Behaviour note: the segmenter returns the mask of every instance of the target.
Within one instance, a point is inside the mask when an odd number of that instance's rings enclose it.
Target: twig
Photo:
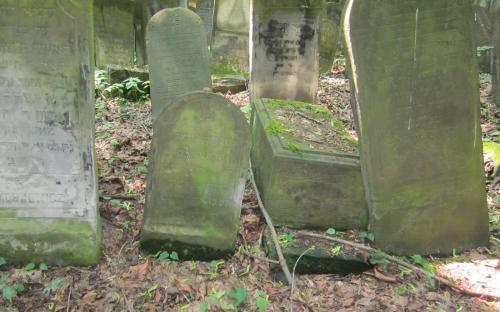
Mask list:
[[[252,164],[250,160],[250,172],[252,184],[255,191],[258,202],[259,207],[270,229],[272,238],[277,252],[280,265],[286,278],[289,285],[293,285],[293,280],[289,269],[283,254],[281,247],[279,243],[277,234],[271,219],[267,211],[264,206],[258,189],[256,184],[255,179],[252,168]]]
[[[280,264],[280,262],[276,260],[274,260],[267,258],[259,256],[256,255],[246,251],[242,250],[241,253],[249,257],[253,258],[270,263],[276,264]]]
[[[319,125],[320,125],[322,124],[323,123],[317,120],[307,116],[299,112],[297,112],[297,116],[298,115],[306,119]]]
[[[72,285],[70,285],[69,290],[69,292],[67,300],[67,304],[66,311],[69,312],[70,310],[70,302],[72,291]]]
[[[292,275],[292,281],[290,297],[290,306],[289,308],[290,312],[293,312],[293,298],[295,287],[295,274],[297,266],[301,259],[306,254],[310,251],[314,249],[314,247],[311,247],[303,252],[297,259],[294,265]]]
[[[100,197],[102,199],[110,198],[114,199],[127,200],[136,200],[136,196],[132,195],[118,194],[101,194]]]
[[[443,278],[398,258],[387,254],[379,250],[372,248],[368,246],[335,237],[331,237],[319,234],[312,233],[303,231],[299,231],[295,235],[320,239],[350,246],[364,251],[371,252],[377,252],[381,256],[387,260],[391,262],[400,266],[405,267],[412,270],[420,272],[426,276],[435,280],[439,283],[449,287],[457,292],[471,296],[478,297],[484,297],[489,298],[495,300],[500,300],[500,296],[485,293],[476,291],[469,290],[455,284]]]
[[[123,296],[128,312],[134,312],[134,311],[133,307],[131,307],[126,295],[124,291],[122,290],[124,289],[120,289],[121,292]]]

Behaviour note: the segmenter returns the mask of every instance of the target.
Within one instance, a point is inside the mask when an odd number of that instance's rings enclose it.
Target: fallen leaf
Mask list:
[[[132,278],[139,279],[143,279],[149,271],[150,267],[150,263],[148,259],[146,262],[133,266],[129,267],[129,269],[128,276]]]

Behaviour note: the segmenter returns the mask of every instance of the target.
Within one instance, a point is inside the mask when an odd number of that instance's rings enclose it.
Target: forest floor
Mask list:
[[[295,276],[296,286],[292,296],[290,287],[284,283],[273,279],[267,262],[239,252],[230,259],[207,262],[180,262],[172,260],[160,260],[158,255],[145,255],[138,250],[138,242],[145,201],[145,191],[149,149],[152,136],[151,117],[151,105],[149,101],[128,101],[122,98],[105,98],[99,95],[96,102],[96,147],[99,172],[99,190],[101,195],[99,206],[103,226],[102,261],[95,267],[48,267],[39,264],[22,267],[0,263],[0,287],[4,290],[0,300],[0,311],[266,311],[292,311],[315,311],[500,311],[500,302],[460,294],[446,287],[437,287],[421,274],[392,265],[386,266],[379,265],[364,274],[343,276],[325,275],[309,275]],[[488,178],[487,188],[491,231],[491,248],[480,248],[446,258],[426,258],[422,263],[441,274],[452,272],[459,282],[468,287],[500,295],[499,263],[500,251],[500,186]],[[342,68],[338,68],[333,74],[322,77],[318,100],[343,121],[354,135],[348,80],[343,77]],[[254,192],[248,184],[243,204],[238,250],[245,249],[264,257],[259,241],[265,224],[260,213]],[[499,111],[485,95],[489,84],[486,80],[482,85],[482,127],[485,138],[498,139]],[[247,112],[248,98],[247,91],[237,94],[225,95]],[[490,176],[493,169],[492,160],[487,157],[485,167]]]

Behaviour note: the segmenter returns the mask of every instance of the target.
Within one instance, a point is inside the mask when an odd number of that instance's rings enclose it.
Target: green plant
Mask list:
[[[337,245],[335,246],[331,249],[331,253],[335,256],[339,256],[343,255],[342,247],[341,245]]]
[[[380,265],[387,266],[389,263],[389,261],[385,258],[385,254],[382,252],[378,250],[376,250],[372,252],[370,256],[369,262],[373,265],[382,264]]]
[[[330,228],[326,230],[325,234],[327,235],[334,236],[336,234],[336,230],[334,228]]]
[[[235,286],[234,286],[232,291],[227,295],[234,300],[234,303],[235,307],[239,307],[241,305],[246,301],[248,293],[247,289],[241,286],[237,285]]]
[[[24,285],[20,283],[15,283],[15,284],[8,286],[4,287],[2,290],[2,294],[4,299],[10,301],[18,294],[24,291],[25,289]]]
[[[414,263],[419,265],[425,270],[430,273],[435,274],[436,272],[436,268],[428,261],[421,256],[419,255],[413,255],[411,258]]]
[[[6,264],[7,264],[7,262],[5,258],[4,257],[0,257],[0,266],[2,266]]]
[[[393,288],[394,293],[400,296],[404,296],[414,294],[416,294],[417,289],[414,285],[410,283],[406,283]]]
[[[139,79],[140,78],[135,77],[131,77],[125,80],[124,80],[122,84],[124,88],[124,93],[127,98],[136,101],[140,100],[144,100],[148,98],[148,94],[144,91],[144,89],[149,87],[149,80],[148,82],[144,82]]]
[[[260,312],[265,312],[270,302],[269,299],[269,297],[266,291],[258,290],[257,289],[255,293],[256,301],[256,305],[259,311]]]
[[[267,124],[266,127],[266,131],[272,135],[277,136],[281,134],[287,134],[290,132],[284,125],[284,124],[274,119],[270,119]]]
[[[252,111],[252,106],[249,104],[247,104],[241,107],[240,108],[241,111],[246,114],[250,114]]]
[[[69,282],[66,278],[54,278],[54,279],[50,281],[48,285],[43,289],[43,294],[47,296],[48,296],[51,294],[56,292],[57,290],[62,289],[68,286]]]
[[[159,253],[157,257],[158,257],[159,260],[166,260],[171,259],[169,260],[179,261],[179,257],[177,252],[174,251],[170,253],[166,251],[163,251]]]
[[[364,231],[363,231],[359,233],[359,238],[362,239],[368,239],[368,240],[373,242],[375,238],[373,233]]]
[[[278,240],[281,245],[285,245],[289,244],[294,243],[296,239],[295,240],[295,235],[292,233],[286,233],[278,236]]]

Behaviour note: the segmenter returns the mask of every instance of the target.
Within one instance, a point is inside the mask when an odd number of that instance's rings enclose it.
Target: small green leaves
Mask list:
[[[373,233],[369,232],[367,232],[363,231],[359,233],[359,238],[363,239],[364,238],[365,238],[371,241],[372,242],[373,242],[375,238]]]
[[[171,259],[169,260],[179,261],[179,257],[178,253],[174,251],[170,253],[166,251],[163,251],[158,255],[158,259],[161,260],[166,260]]]
[[[42,263],[39,265],[39,269],[42,273],[43,272],[48,270],[48,266],[44,263]]]
[[[209,306],[209,305],[208,301],[204,300],[200,302],[200,312],[206,312],[208,310]]]
[[[266,291],[258,290],[255,292],[256,300],[256,305],[259,311],[260,312],[265,312],[270,302],[269,299],[269,297]]]
[[[385,265],[389,264],[389,262],[385,257],[384,253],[378,250],[375,250],[375,251],[371,253],[371,256],[369,262],[373,265],[380,264]]]
[[[334,228],[330,228],[326,230],[325,234],[327,235],[334,236],[336,234],[336,230]]]
[[[435,274],[436,270],[434,266],[428,261],[421,256],[419,255],[413,255],[411,258],[414,263],[419,265],[425,270],[430,273]]]
[[[248,293],[247,289],[241,286],[237,285],[235,286],[234,286],[232,291],[227,295],[234,300],[234,303],[236,307],[237,307],[244,303],[247,298]]]
[[[279,235],[278,239],[280,244],[284,245],[289,244],[295,242],[295,235],[292,233],[285,233],[287,234],[283,234]]]
[[[52,293],[68,285],[68,280],[64,278],[54,278],[54,279],[50,281],[48,285],[43,289],[43,293],[45,296],[49,296]]]
[[[7,262],[5,258],[4,257],[0,257],[0,266],[2,266],[6,264],[7,264]]]
[[[2,294],[4,299],[10,301],[19,293],[25,290],[24,285],[19,283],[16,283],[16,284],[9,286],[3,288]]]
[[[34,270],[36,266],[35,264],[31,262],[32,263],[29,263],[21,270],[26,271],[30,271]]]

